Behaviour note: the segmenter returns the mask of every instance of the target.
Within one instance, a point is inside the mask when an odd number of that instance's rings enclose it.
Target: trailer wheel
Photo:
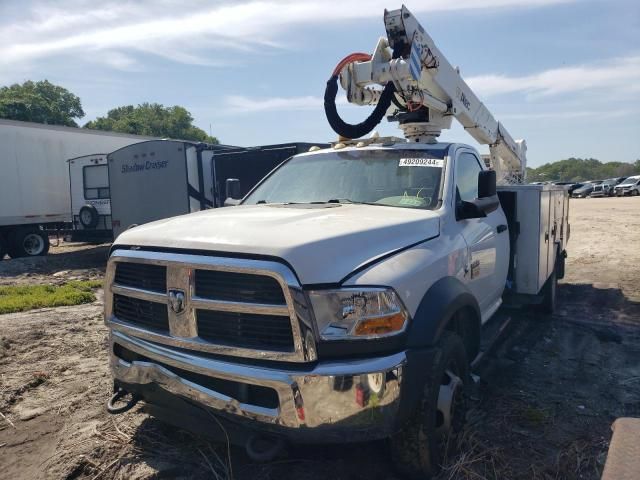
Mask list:
[[[99,215],[97,209],[92,205],[89,204],[82,207],[79,212],[79,219],[81,223],[85,229],[94,229],[97,227],[99,220]]]
[[[431,371],[423,390],[423,396],[418,407],[404,428],[391,438],[391,451],[393,463],[398,471],[403,474],[403,478],[427,479],[437,474],[450,451],[455,450],[465,421],[467,402],[466,390],[469,383],[469,365],[464,344],[460,337],[452,332],[444,331],[436,347],[439,351],[430,367]]]
[[[19,228],[11,233],[9,239],[8,252],[11,257],[15,258],[46,255],[49,251],[50,245],[48,234],[41,230],[34,228]]]

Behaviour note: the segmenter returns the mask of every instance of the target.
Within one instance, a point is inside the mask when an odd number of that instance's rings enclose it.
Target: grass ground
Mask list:
[[[85,280],[83,281],[71,281],[61,285],[34,285],[0,286],[0,314],[12,313],[40,308],[77,305],[96,301],[94,290],[102,286],[102,280]]]

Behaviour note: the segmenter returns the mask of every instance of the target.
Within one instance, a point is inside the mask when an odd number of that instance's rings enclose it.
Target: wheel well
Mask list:
[[[461,337],[465,346],[467,357],[469,362],[473,361],[479,352],[480,344],[480,320],[473,308],[467,306],[457,310],[452,316],[444,329],[455,333]]]

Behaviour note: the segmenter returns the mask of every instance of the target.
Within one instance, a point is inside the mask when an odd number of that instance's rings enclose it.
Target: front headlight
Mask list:
[[[398,296],[392,289],[382,288],[347,288],[336,290],[320,290],[308,292],[322,341],[323,340],[336,340],[378,338],[398,334],[405,330],[408,319],[408,314]]]

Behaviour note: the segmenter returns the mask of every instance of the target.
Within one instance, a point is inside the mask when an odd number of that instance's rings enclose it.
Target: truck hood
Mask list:
[[[201,250],[216,252],[259,255],[281,258],[292,266],[302,284],[337,283],[356,269],[376,259],[418,242],[437,236],[439,232],[439,215],[433,211],[357,204],[291,204],[287,205],[257,205],[230,207],[204,211],[149,223],[126,231],[119,236],[113,245]]]

